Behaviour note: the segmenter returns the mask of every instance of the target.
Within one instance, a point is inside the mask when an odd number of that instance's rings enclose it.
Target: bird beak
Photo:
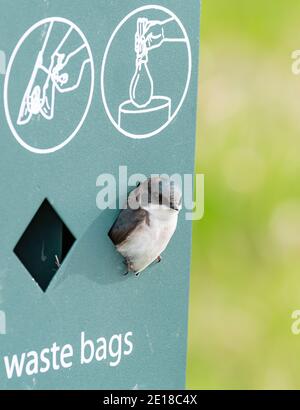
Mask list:
[[[179,211],[179,208],[177,208],[173,205],[175,204],[170,204],[170,209],[172,209],[176,211]]]

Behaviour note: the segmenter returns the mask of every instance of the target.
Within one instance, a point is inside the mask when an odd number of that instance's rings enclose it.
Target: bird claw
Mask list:
[[[132,265],[128,259],[125,259],[123,262],[127,268],[127,271],[122,275],[126,276],[130,273],[128,272],[133,272]]]

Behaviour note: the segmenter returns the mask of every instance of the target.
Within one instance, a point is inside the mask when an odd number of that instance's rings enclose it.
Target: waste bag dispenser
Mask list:
[[[194,167],[199,38],[200,0],[157,0],[154,4],[139,0],[34,0],[23,2],[0,0],[0,130],[1,139],[0,160],[0,182],[1,192],[0,215],[0,389],[164,389],[184,388],[187,345],[187,322],[191,237],[191,223],[183,200],[176,231],[164,253],[160,263],[153,263],[137,277],[131,273],[124,275],[127,266],[107,235],[128,195],[140,178],[160,174],[186,176],[193,176]]]

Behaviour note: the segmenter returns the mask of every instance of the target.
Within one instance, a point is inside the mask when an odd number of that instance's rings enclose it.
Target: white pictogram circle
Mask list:
[[[151,137],[158,134],[162,131],[174,120],[181,108],[186,98],[190,83],[192,71],[192,55],[190,43],[185,27],[177,16],[171,11],[163,6],[155,5],[146,5],[148,6],[143,6],[134,10],[125,17],[118,25],[111,36],[105,50],[101,71],[101,94],[106,113],[114,126],[119,132],[128,137],[136,139],[142,139]],[[160,11],[170,16],[177,23],[181,30],[186,44],[188,59],[187,77],[182,96],[178,105],[172,114],[171,114],[166,122],[158,128],[150,132],[140,133],[129,132],[128,130],[123,129],[120,125],[120,115],[125,112],[130,113],[129,114],[134,112],[123,108],[129,101],[125,101],[123,105],[120,105],[120,111],[118,121],[112,113],[106,96],[105,77],[106,65],[111,47],[119,31],[124,25],[130,19],[135,15],[144,11],[148,11],[151,10]],[[162,97],[160,102],[162,107],[166,104],[167,97]],[[153,112],[159,108],[155,106],[148,110]],[[144,109],[139,110],[139,114],[144,114]],[[154,96],[153,101],[158,98]]]
[[[68,144],[80,130],[86,118],[90,108],[93,96],[95,72],[93,58],[91,49],[85,34],[70,20],[60,17],[49,17],[51,18],[46,18],[36,23],[25,32],[18,42],[10,58],[7,68],[4,84],[4,106],[6,118],[9,126],[15,138],[22,147],[34,153],[41,154],[48,154],[59,150]],[[75,31],[81,39],[83,43],[78,49],[73,52],[71,57],[83,50],[87,52],[88,58],[81,67],[78,79],[79,84],[66,90],[61,91],[62,93],[72,91],[78,88],[86,65],[90,64],[90,84],[86,106],[83,115],[73,131],[68,133],[69,135],[61,142],[54,146],[45,148],[41,148],[33,146],[26,142],[19,131],[17,130],[11,115],[9,96],[9,86],[11,79],[11,74],[16,57],[25,41],[35,30],[47,25],[52,25],[56,23],[61,23],[66,25],[70,31],[67,32]],[[38,104],[37,108],[32,102],[35,95],[33,89],[29,98],[27,95],[27,104],[31,104],[30,106],[35,115],[41,108]],[[53,78],[58,79],[57,81],[66,82],[66,77],[59,77],[59,72],[54,72],[55,67],[51,74],[51,82]],[[48,118],[52,120],[51,113],[47,112]],[[56,78],[52,76],[56,74]]]

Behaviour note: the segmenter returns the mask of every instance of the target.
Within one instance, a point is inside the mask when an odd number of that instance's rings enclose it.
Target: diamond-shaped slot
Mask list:
[[[76,239],[46,198],[45,199],[19,240],[13,251],[40,287],[45,292],[54,276],[73,245]]]

